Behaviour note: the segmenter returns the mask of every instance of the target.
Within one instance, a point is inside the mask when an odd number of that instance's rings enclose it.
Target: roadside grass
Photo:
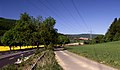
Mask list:
[[[55,54],[54,51],[50,50],[47,50],[46,53],[43,58],[39,61],[38,62],[36,67],[35,70],[62,70],[64,69],[60,66],[55,58]]]
[[[120,41],[118,41],[114,42],[105,43],[90,45],[76,46],[68,46],[64,48],[67,49],[69,51],[77,54],[91,59],[103,64],[106,64],[113,67],[120,69]]]
[[[0,46],[0,52],[3,51],[9,51],[10,50],[9,46]],[[25,49],[32,48],[36,48],[38,46],[21,46],[21,49]],[[18,47],[12,47],[11,50],[19,50],[20,48],[20,46],[16,46]],[[39,47],[44,47],[44,45],[40,45]]]

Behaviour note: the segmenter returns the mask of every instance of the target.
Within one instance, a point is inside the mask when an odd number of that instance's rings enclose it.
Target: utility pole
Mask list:
[[[89,40],[91,45],[92,43],[92,30],[88,32],[90,32],[90,37]]]
[[[90,32],[89,35],[89,39],[92,39],[92,31],[92,30],[88,32]]]
[[[92,29],[90,32],[90,38],[92,41]]]

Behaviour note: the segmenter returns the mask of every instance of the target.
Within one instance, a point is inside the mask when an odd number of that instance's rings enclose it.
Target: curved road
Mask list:
[[[111,67],[98,63],[83,57],[77,55],[67,51],[55,51],[56,56],[56,60],[57,59],[59,64],[63,67],[64,70],[118,70]]]

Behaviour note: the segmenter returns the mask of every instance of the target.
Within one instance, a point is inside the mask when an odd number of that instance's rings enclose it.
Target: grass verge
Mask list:
[[[98,44],[91,45],[77,46],[69,46],[64,49],[67,49],[69,51],[77,54],[91,59],[96,61],[100,63],[106,64],[113,67],[120,69],[120,41],[115,41],[117,42],[113,42]]]
[[[46,53],[42,59],[38,62],[35,70],[64,70],[62,68],[58,63],[55,58],[55,55],[53,51],[51,50],[47,50]]]

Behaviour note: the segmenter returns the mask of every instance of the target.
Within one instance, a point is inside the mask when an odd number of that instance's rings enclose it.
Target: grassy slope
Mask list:
[[[109,65],[116,68],[120,69],[120,41],[116,41],[116,42],[105,43],[101,44],[90,45],[78,46],[72,46],[66,47],[67,49],[68,50],[75,53],[83,56],[91,59],[99,62],[102,63]]]

